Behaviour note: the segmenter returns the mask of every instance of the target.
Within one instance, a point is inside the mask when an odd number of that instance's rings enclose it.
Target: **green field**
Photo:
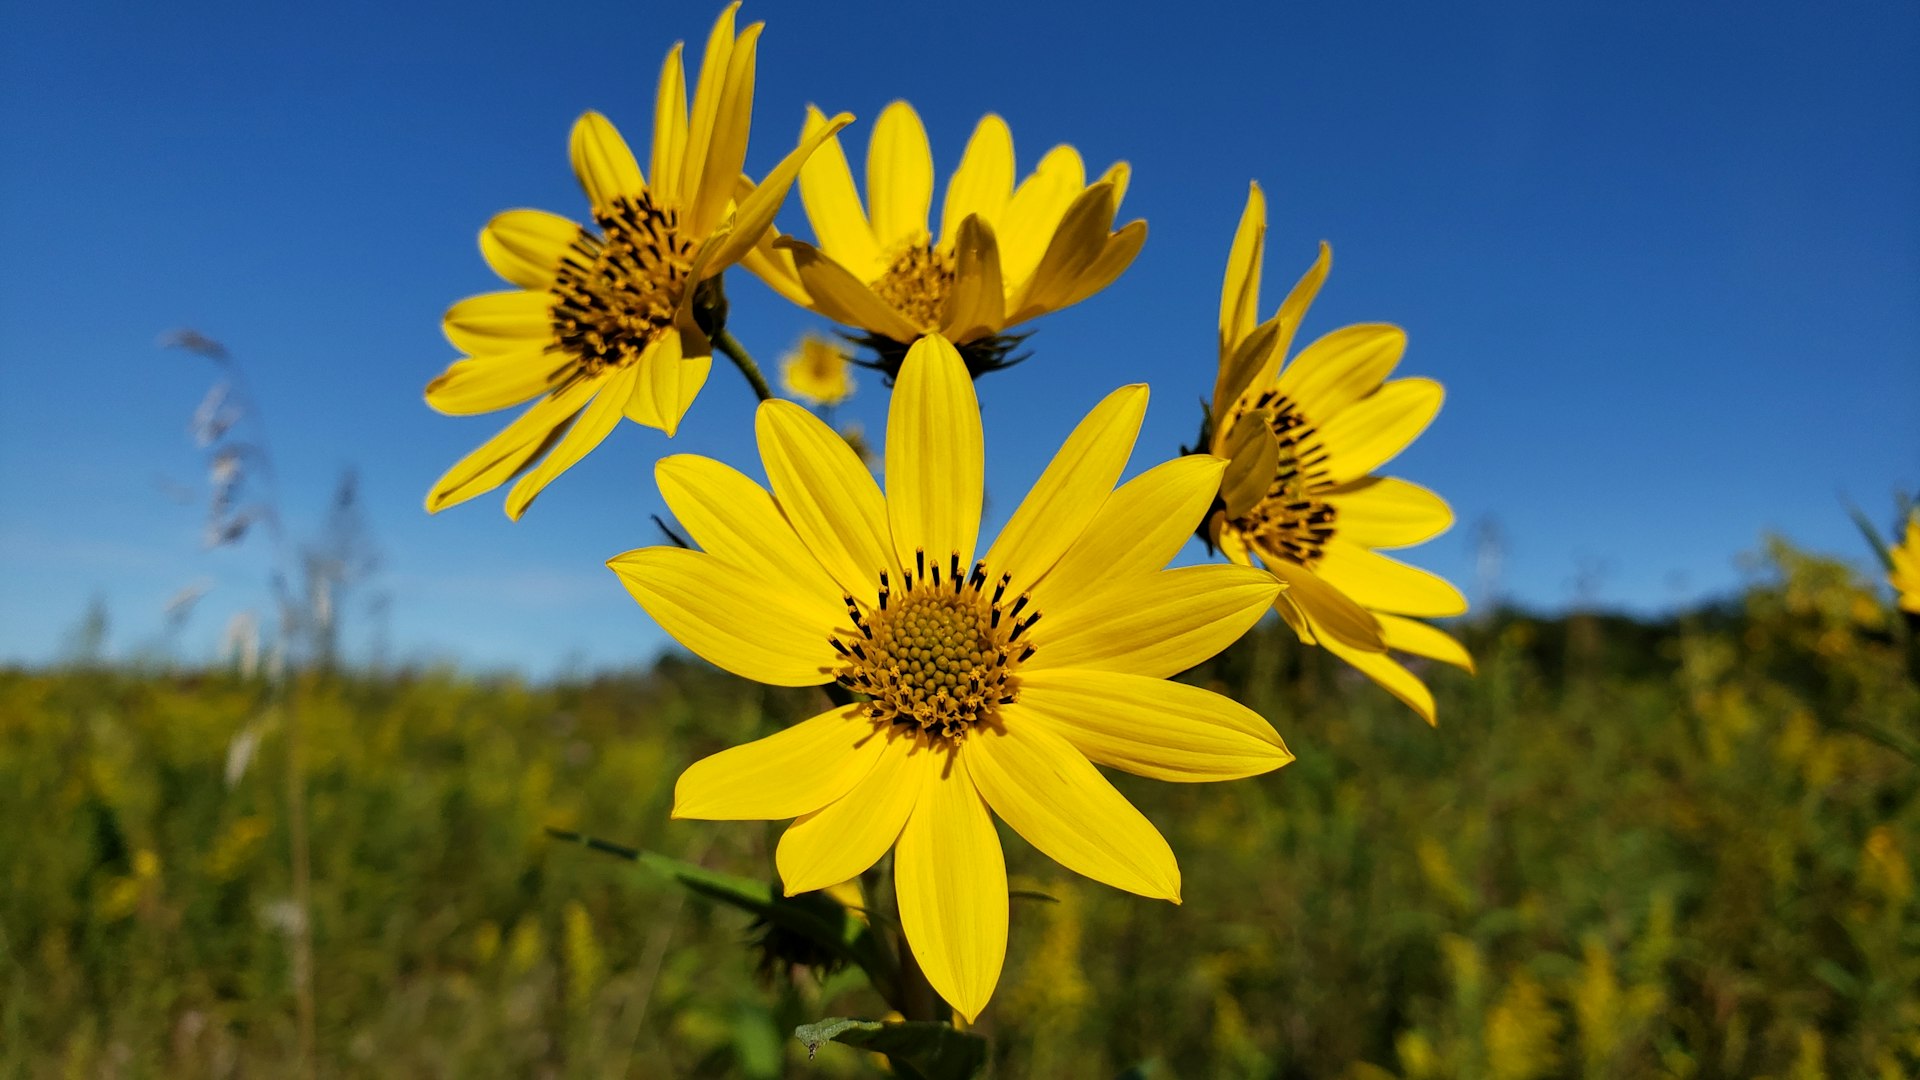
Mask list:
[[[1431,730],[1374,686],[1299,646],[1272,621],[1190,679],[1217,684],[1273,719],[1299,761],[1254,781],[1188,787],[1117,778],[1182,858],[1185,906],[1144,901],[1076,878],[1008,835],[1014,883],[1057,900],[1016,900],[1006,975],[979,1028],[993,1040],[995,1077],[1436,1077],[1920,1077],[1919,704],[1911,636],[1870,583],[1842,566],[1775,548],[1743,598],[1666,623],[1495,614],[1462,627],[1480,673],[1434,672],[1443,726]],[[686,659],[645,672],[544,686],[444,672],[309,675],[277,705],[263,683],[227,673],[170,674],[84,667],[0,675],[0,1075],[30,1077],[299,1076],[286,736],[295,718],[307,777],[317,1075],[417,1077],[880,1076],[875,1058],[834,1045],[810,1063],[790,1028],[825,1015],[876,1016],[884,1008],[853,974],[817,975],[753,955],[749,920],[609,856],[549,840],[546,827],[570,828],[744,874],[769,874],[777,826],[668,821],[673,778],[691,760],[820,708],[811,692],[761,690]]]

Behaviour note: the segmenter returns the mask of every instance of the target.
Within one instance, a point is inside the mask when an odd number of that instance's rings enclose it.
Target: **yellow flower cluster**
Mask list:
[[[1145,223],[1114,224],[1131,175],[1122,162],[1091,178],[1075,149],[1058,145],[1020,178],[1007,123],[990,113],[976,127],[932,217],[936,178],[929,134],[904,101],[883,109],[868,139],[863,199],[837,135],[853,118],[808,108],[797,145],[759,182],[743,175],[761,24],[735,29],[735,4],[718,19],[690,95],[678,45],[661,69],[647,171],[609,120],[589,111],[574,126],[570,150],[592,224],[528,209],[504,212],[481,231],[481,253],[512,289],[462,300],[445,315],[445,334],[465,355],[426,387],[428,405],[455,415],[532,405],[433,485],[426,506],[434,512],[512,481],[505,509],[516,520],[545,486],[603,441],[623,417],[674,435],[721,351],[761,397],[754,425],[766,485],[710,457],[667,456],[655,468],[661,495],[694,545],[631,550],[608,563],[645,610],[684,647],[733,674],[776,686],[827,686],[832,707],[793,727],[695,763],[679,778],[674,817],[792,821],[777,847],[778,874],[789,896],[859,878],[892,851],[892,888],[905,945],[933,990],[971,1021],[993,995],[1007,943],[1008,883],[995,817],[1060,864],[1110,886],[1179,903],[1182,878],[1171,848],[1096,766],[1174,782],[1230,780],[1271,771],[1292,759],[1273,725],[1241,703],[1171,678],[1217,654],[1276,606],[1305,643],[1324,646],[1433,719],[1432,695],[1389,651],[1472,667],[1460,644],[1422,620],[1466,610],[1452,585],[1377,552],[1423,542],[1451,524],[1448,506],[1425,488],[1375,472],[1423,431],[1441,405],[1437,382],[1388,378],[1405,345],[1402,331],[1382,324],[1339,329],[1285,358],[1327,270],[1328,249],[1269,320],[1256,316],[1266,206],[1255,185],[1229,257],[1219,328],[1219,372],[1200,448],[1121,482],[1149,401],[1143,384],[1116,389],[1084,417],[993,541],[981,538],[986,454],[974,378],[1011,364],[1023,324],[1094,296],[1126,271],[1145,243]],[[799,404],[777,398],[728,328],[722,272],[738,263],[799,307],[829,319],[891,387],[881,486],[850,441]],[[848,352],[809,336],[780,370],[787,393],[827,408],[853,393]],[[812,241],[778,231],[774,218],[797,183]],[[1196,534],[1229,557],[1223,563],[1166,568]]]

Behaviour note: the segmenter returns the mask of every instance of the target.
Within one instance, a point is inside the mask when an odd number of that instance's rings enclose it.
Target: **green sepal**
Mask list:
[[[810,1058],[827,1042],[836,1042],[886,1055],[898,1074],[923,1080],[966,1080],[979,1074],[988,1060],[988,1043],[979,1036],[958,1030],[947,1024],[921,1021],[883,1022],[837,1018],[832,1018],[795,1028],[795,1035],[807,1046]]]
[[[1855,505],[1849,502],[1847,507],[1851,518],[1887,572],[1892,572],[1893,566],[1889,546],[1869,517]]]
[[[878,990],[890,987],[896,978],[892,965],[867,923],[833,898],[821,893],[805,893],[787,898],[777,884],[711,870],[678,859],[628,847],[575,832],[548,828],[548,835],[640,864],[652,873],[677,882],[695,894],[732,906],[782,930],[805,937],[830,954],[860,967]]]

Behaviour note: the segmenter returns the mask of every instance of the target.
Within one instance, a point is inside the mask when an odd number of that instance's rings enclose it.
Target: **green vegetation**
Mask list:
[[[1919,710],[1909,630],[1846,568],[1776,547],[1766,576],[1737,603],[1660,625],[1578,616],[1549,622],[1502,614],[1464,628],[1481,673],[1435,672],[1443,727],[1432,731],[1376,688],[1266,628],[1190,678],[1216,681],[1274,719],[1300,759],[1272,776],[1226,785],[1119,784],[1167,832],[1185,871],[1184,907],[1144,901],[1080,880],[1008,837],[1016,887],[1046,891],[1060,902],[1016,901],[1007,973],[981,1028],[993,1038],[996,1077],[1260,1077],[1920,1077]],[[741,947],[757,936],[745,918],[612,857],[547,838],[546,827],[573,829],[735,872],[770,873],[775,828],[667,820],[673,778],[688,761],[815,709],[810,693],[762,691],[689,661],[666,661],[648,674],[547,687],[445,674],[309,677],[278,707],[257,680],[80,669],[0,677],[0,1076],[297,1076],[284,709],[298,710],[308,774],[319,1076],[878,1076],[870,1054],[830,1044],[811,1063],[791,1028],[827,1016],[874,1016],[879,1007],[854,974],[823,977]]]

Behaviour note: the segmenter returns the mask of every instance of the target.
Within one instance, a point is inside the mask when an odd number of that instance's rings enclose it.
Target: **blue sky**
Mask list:
[[[1189,20],[1160,5],[1104,7],[1030,1],[969,6],[750,4],[744,17],[766,19],[749,171],[760,173],[792,144],[806,103],[857,114],[849,155],[863,158],[866,123],[896,96],[922,111],[943,178],[982,111],[1008,118],[1024,169],[1058,141],[1135,168],[1122,219],[1147,218],[1152,236],[1133,269],[1105,294],[1040,324],[1031,363],[985,380],[990,488],[1003,514],[1083,409],[1121,382],[1149,381],[1155,394],[1134,471],[1187,441],[1212,372],[1217,283],[1248,179],[1260,179],[1271,198],[1267,305],[1329,239],[1335,267],[1305,333],[1363,320],[1399,322],[1412,336],[1402,372],[1440,378],[1450,395],[1439,421],[1391,470],[1443,492],[1462,524],[1410,557],[1475,589],[1474,524],[1492,520],[1505,540],[1502,592],[1543,608],[1570,603],[1582,575],[1599,602],[1646,611],[1729,589],[1765,529],[1842,554],[1859,551],[1841,496],[1883,513],[1893,491],[1920,485],[1920,8],[1905,0],[1827,7],[1793,4],[1250,5]],[[720,367],[676,441],[628,424],[512,526],[493,495],[429,519],[419,500],[439,472],[506,418],[441,418],[420,403],[419,388],[455,356],[437,328],[446,304],[495,285],[473,243],[486,217],[511,205],[582,211],[564,153],[568,125],[583,108],[604,110],[643,146],[658,61],[673,40],[703,41],[716,4],[11,5],[0,41],[0,452],[0,661],[48,659],[92,596],[106,599],[121,655],[155,645],[166,598],[197,579],[214,584],[177,647],[207,650],[231,611],[262,604],[263,549],[200,551],[198,509],[169,499],[164,485],[203,482],[185,423],[212,377],[202,363],[155,347],[163,330],[192,325],[235,349],[257,386],[295,528],[313,523],[340,468],[361,469],[396,656],[541,672],[642,660],[662,639],[601,562],[654,539],[651,461],[670,451],[707,452],[757,472],[749,440],[752,397]],[[767,362],[815,323],[738,272],[729,278],[736,334]],[[844,415],[881,430],[886,395],[870,377]],[[796,201],[781,224],[807,235]]]

